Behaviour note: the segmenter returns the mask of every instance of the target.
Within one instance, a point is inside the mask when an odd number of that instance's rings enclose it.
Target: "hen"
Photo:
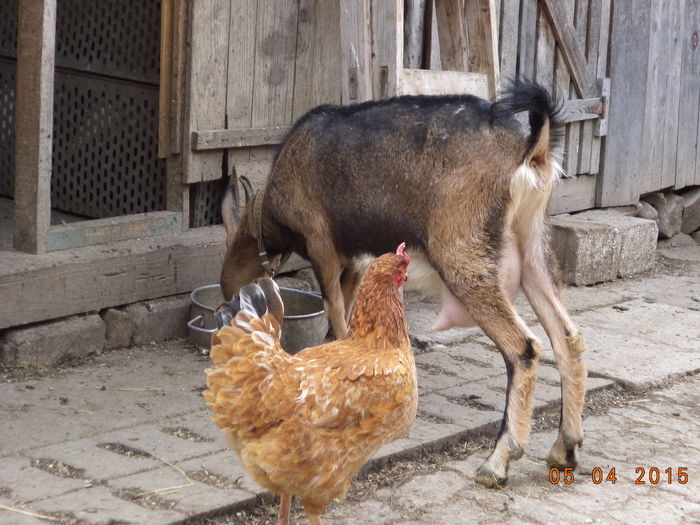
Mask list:
[[[238,297],[220,312],[219,319],[226,324],[212,338],[211,358],[214,365],[206,371],[208,389],[203,393],[217,425],[226,432],[230,443],[255,481],[281,497],[279,523],[288,524],[291,496],[298,495],[311,524],[321,524],[321,512],[334,499],[344,497],[351,481],[363,465],[381,446],[398,438],[409,430],[415,417],[417,402],[417,385],[415,364],[409,341],[399,288],[405,280],[410,259],[401,244],[395,254],[389,253],[376,258],[369,267],[362,282],[346,335],[337,341],[305,349],[295,355],[287,354],[279,344],[283,306],[274,281],[264,278],[242,288]]]

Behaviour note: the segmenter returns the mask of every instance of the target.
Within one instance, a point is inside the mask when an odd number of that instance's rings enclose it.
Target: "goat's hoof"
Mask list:
[[[566,444],[564,440],[560,440],[558,439],[553,446],[547,457],[547,465],[551,468],[557,468],[559,471],[567,468],[574,468],[578,466],[577,449],[576,444]]]
[[[506,470],[494,469],[490,464],[489,466],[488,460],[478,468],[476,474],[475,481],[480,484],[490,488],[501,487],[505,486],[508,480],[508,476]]]

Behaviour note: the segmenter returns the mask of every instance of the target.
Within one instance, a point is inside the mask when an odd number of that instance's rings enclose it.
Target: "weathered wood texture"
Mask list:
[[[178,212],[164,211],[159,211],[86,221],[81,221],[68,224],[50,226],[48,231],[47,246],[47,251],[52,251],[111,242],[123,240],[157,236],[176,232],[181,229],[181,216]]]
[[[38,322],[74,314],[127,304],[148,299],[186,293],[199,286],[217,282],[225,247],[223,227],[218,226],[160,236],[156,239],[143,239],[110,243],[32,256],[13,252],[0,252],[0,296],[13,299],[0,302],[0,328]]]
[[[619,205],[636,202],[640,194],[672,187],[678,189],[698,182],[698,140],[700,121],[700,54],[697,41],[700,30],[700,3],[696,0],[632,0],[612,3],[611,64],[612,73],[608,140],[605,149],[605,169],[598,191],[597,204],[602,206]]]
[[[50,200],[52,151],[56,12],[56,0],[20,0],[19,8],[16,107],[16,148],[14,194],[14,248],[33,253],[43,253],[46,249],[47,233],[50,221]]]

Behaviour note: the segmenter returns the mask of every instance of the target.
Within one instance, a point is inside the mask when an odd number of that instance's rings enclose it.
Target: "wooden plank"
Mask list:
[[[51,226],[48,231],[47,246],[47,251],[60,250],[123,240],[150,237],[177,232],[181,230],[181,214],[177,212],[165,211],[158,211],[131,215],[78,222],[62,225]]]
[[[469,56],[463,5],[464,1],[456,0],[435,0],[435,12],[437,23],[442,69],[447,70],[465,72],[469,71]]]
[[[568,101],[563,104],[560,114],[560,118],[562,122],[576,122],[597,119],[601,116],[603,109],[602,98],[587,98],[585,99],[573,99]]]
[[[583,47],[579,40],[571,19],[567,14],[565,5],[562,0],[540,0],[540,4],[551,22],[553,32],[558,44],[569,67],[577,92],[578,96],[587,96],[591,87],[591,81],[588,74],[587,64]]]
[[[319,2],[315,0],[301,0],[299,15],[292,117],[295,120],[312,108],[321,104],[341,104],[341,48],[337,36],[340,30],[339,2]]]
[[[608,55],[611,9],[611,0],[601,0],[599,41],[597,49],[597,57],[595,65],[595,71],[592,75],[596,80],[599,94],[603,96],[607,97],[609,104],[610,88],[610,81],[607,71],[607,61]],[[594,128],[594,134],[591,147],[591,173],[600,173],[601,169],[601,137],[607,135],[608,119],[606,118],[598,122]],[[592,61],[589,57],[589,67],[593,66]]]
[[[541,85],[551,91],[553,87],[554,77],[553,65],[554,63],[555,38],[551,26],[548,22],[543,11],[540,10],[538,24],[538,33],[536,54],[535,75],[535,80]]]
[[[170,154],[181,154],[183,145],[183,125],[184,97],[186,73],[187,39],[187,19],[188,13],[186,3],[182,0],[177,0],[173,6],[172,37],[172,65],[171,70],[172,74],[171,85],[170,116],[169,130],[170,138]]]
[[[502,0],[501,9],[501,21],[499,33],[500,44],[499,48],[500,58],[500,68],[502,80],[512,80],[516,78],[517,73],[518,40],[519,30],[520,0]]]
[[[341,71],[342,103],[347,104],[361,102],[372,99],[372,63],[371,59],[372,49],[370,0],[340,0]]]
[[[403,66],[403,12],[401,0],[372,0],[372,51],[373,99],[381,99],[392,96],[396,93],[399,73]]]
[[[604,163],[597,189],[596,205],[604,207],[630,204],[637,202],[640,193],[639,186],[642,157],[643,114],[645,105],[647,80],[647,65],[649,54],[649,25],[651,14],[648,8],[648,0],[630,0],[623,2],[613,2],[612,27],[617,28],[610,35],[611,71],[611,91],[609,111],[609,130],[605,145]]]
[[[500,84],[500,67],[498,51],[498,22],[496,17],[494,0],[466,0],[465,7],[467,32],[469,71],[487,74],[490,99],[495,100]]]
[[[52,162],[53,112],[56,15],[56,0],[20,0],[19,7],[17,65],[15,170],[14,193],[14,221],[13,242],[16,249],[33,253],[43,253],[46,249],[47,233],[50,221],[50,185]]]
[[[172,4],[173,0],[161,0],[160,63],[159,106],[158,151],[158,156],[163,159],[169,155],[170,131],[171,92],[172,66],[172,21],[173,23]]]
[[[116,242],[61,251],[40,255],[29,255],[16,252],[0,252],[0,295],[13,300],[0,301],[0,328],[38,322],[80,313],[188,292],[199,286],[217,282],[225,249],[223,226],[218,226],[142,239]]]
[[[190,44],[187,67],[189,73],[187,81],[186,118],[186,138],[193,132],[202,129],[225,129],[226,88],[227,70],[230,0],[191,0],[189,17]],[[222,152],[195,152],[186,143],[183,147],[183,155],[185,182],[190,183],[206,181],[220,178],[222,174]]]
[[[678,150],[676,184],[676,188],[700,184],[700,41],[700,0],[685,0],[684,15],[680,37],[682,49],[682,59],[681,88],[679,110],[679,130],[683,130],[678,136]]]
[[[404,61],[403,68],[420,69],[423,65],[423,59],[424,39],[426,36],[426,31],[424,30],[426,18],[426,3],[431,3],[424,0],[404,0]]]
[[[272,0],[259,0],[256,27],[255,48],[256,52],[253,84],[252,127],[287,125],[292,123],[292,117],[297,31],[299,4],[295,2],[279,2]]]
[[[556,153],[560,155],[562,159],[562,166],[566,174],[572,176],[576,176],[576,171],[575,167],[577,163],[579,143],[579,134],[580,126],[569,124],[564,131],[564,139],[557,149]],[[558,47],[556,50],[555,73],[555,93],[557,97],[568,102],[573,89],[570,73],[562,52]],[[567,0],[566,3],[567,12],[571,15],[574,11],[575,5],[575,0]]]
[[[639,192],[644,193],[658,190],[661,186],[661,180],[663,137],[659,130],[663,128],[663,109],[658,103],[663,97],[663,90],[665,86],[665,75],[667,68],[667,56],[660,60],[663,35],[668,23],[668,13],[664,8],[665,0],[651,0],[650,24],[648,29],[649,47],[647,63],[646,96],[644,110],[644,124],[640,155],[643,161],[640,170]]]
[[[236,3],[235,16],[231,16],[229,28],[229,35],[230,43],[228,57],[227,97],[226,100],[227,124],[229,128],[250,128],[252,124],[252,114],[254,73],[256,61],[256,30],[258,7],[258,0],[241,0]],[[236,175],[241,175],[239,168],[250,163],[250,150],[245,148],[229,149],[225,154],[228,156],[229,181],[237,183]]]
[[[406,95],[429,94],[435,95],[458,94],[470,94],[485,98],[489,97],[489,89],[487,77],[484,73],[467,73],[452,71],[440,71],[416,69],[402,69],[397,89],[397,95]]]
[[[521,78],[532,79],[535,77],[535,61],[537,45],[537,21],[538,17],[537,0],[522,0],[519,37],[518,73]]]
[[[276,126],[253,128],[239,128],[216,130],[205,130],[193,132],[192,137],[192,148],[197,151],[231,148],[239,148],[266,145],[277,144],[281,143],[291,128],[288,124],[283,126]]]
[[[549,214],[567,213],[589,209],[595,207],[597,177],[585,174],[574,177],[560,180],[554,188],[552,199],[548,210]]]
[[[685,112],[685,108],[679,108],[681,83],[682,54],[680,30],[683,18],[688,15],[683,10],[683,0],[670,0],[663,6],[668,14],[668,23],[663,34],[663,45],[659,59],[666,62],[665,86],[662,97],[658,102],[663,108],[663,147],[661,155],[661,181],[659,189],[673,187],[676,180],[676,168],[679,127],[679,109]]]
[[[581,96],[591,96],[595,91],[595,78],[592,74],[591,63],[595,63],[595,58],[590,58],[591,62],[588,62],[590,54],[593,53],[591,40],[595,39],[588,40],[587,30],[589,29],[589,0],[577,0],[576,9],[576,15],[574,20],[576,33],[579,42],[587,43],[585,48],[586,56],[586,71],[591,82],[587,91],[581,94]],[[578,160],[577,173],[590,173],[590,161],[594,121],[587,121],[580,124],[580,144]],[[591,27],[596,14],[591,14]],[[590,29],[593,32],[592,26]]]

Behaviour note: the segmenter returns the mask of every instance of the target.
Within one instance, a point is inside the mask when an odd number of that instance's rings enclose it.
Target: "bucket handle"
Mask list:
[[[207,329],[202,327],[204,320],[203,315],[198,315],[191,320],[187,323],[187,327],[195,331],[210,334],[216,333],[219,330],[215,328],[211,329]],[[200,326],[196,326],[197,323]]]

